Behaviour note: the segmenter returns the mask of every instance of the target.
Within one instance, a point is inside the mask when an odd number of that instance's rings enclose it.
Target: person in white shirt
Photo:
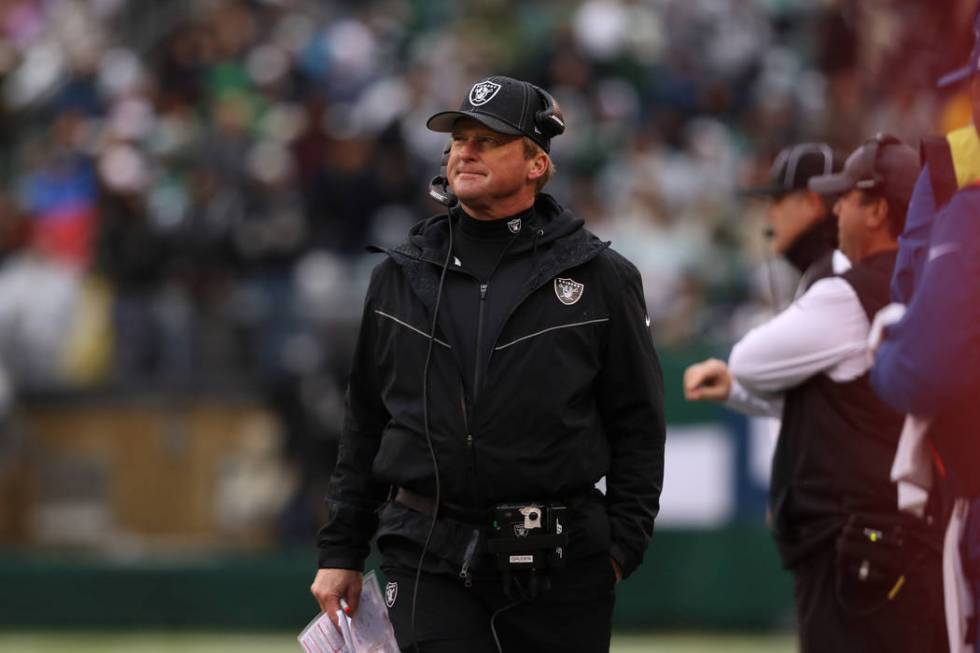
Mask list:
[[[750,331],[734,347],[727,363],[712,358],[687,368],[684,377],[685,396],[690,400],[718,400],[744,412],[777,416],[783,420],[773,462],[770,495],[771,526],[784,566],[793,572],[802,652],[946,651],[947,645],[943,629],[939,525],[898,513],[895,487],[888,476],[904,417],[890,409],[872,391],[867,374],[872,362],[867,345],[872,316],[889,301],[889,285],[908,202],[918,170],[917,153],[890,135],[880,134],[852,152],[841,173],[811,177],[809,189],[833,197],[841,253],[834,258],[833,273],[808,285],[792,305],[768,322]]]

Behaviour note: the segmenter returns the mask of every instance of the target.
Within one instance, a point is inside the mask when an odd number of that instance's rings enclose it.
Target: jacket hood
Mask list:
[[[526,213],[527,223],[511,249],[514,254],[541,248],[567,236],[575,236],[598,240],[584,229],[584,221],[557,203],[553,197],[544,193],[539,193],[532,209]],[[444,259],[449,239],[449,232],[448,228],[450,216],[455,220],[462,209],[457,206],[445,213],[435,215],[417,223],[411,228],[407,241],[394,249],[395,251],[415,257],[436,261]]]
[[[524,283],[526,293],[532,291],[560,272],[590,260],[609,246],[583,227],[584,222],[562,207],[549,195],[539,193],[532,211],[527,212],[528,221],[510,250],[512,254],[531,251],[532,269]],[[392,249],[370,248],[374,251],[386,252],[394,262],[405,269],[417,294],[427,306],[434,306],[440,287],[438,269],[446,263],[450,236],[450,218],[455,215],[452,211],[433,216],[415,225],[404,243]]]

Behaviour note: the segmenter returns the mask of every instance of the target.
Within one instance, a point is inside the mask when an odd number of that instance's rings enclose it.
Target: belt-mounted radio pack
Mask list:
[[[532,597],[538,594],[539,589],[547,589],[550,583],[545,571],[564,566],[568,536],[564,529],[563,519],[566,507],[560,504],[537,502],[502,504],[495,507],[492,513],[491,536],[487,543],[487,550],[495,556],[498,570],[502,572],[505,590],[509,593],[513,572],[529,572],[529,591]]]

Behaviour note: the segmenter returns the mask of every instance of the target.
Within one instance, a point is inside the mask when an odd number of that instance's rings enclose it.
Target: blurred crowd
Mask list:
[[[349,343],[373,259],[363,246],[396,243],[412,223],[440,209],[427,195],[428,180],[436,173],[445,136],[425,130],[426,116],[457,104],[471,83],[493,72],[533,80],[557,97],[570,129],[552,149],[559,172],[548,189],[640,268],[661,349],[699,342],[727,343],[741,333],[741,315],[769,301],[759,209],[739,199],[736,189],[764,177],[774,152],[791,141],[825,140],[845,153],[876,130],[887,129],[911,143],[938,129],[939,120],[968,120],[930,86],[937,73],[961,61],[970,47],[969,28],[948,32],[963,2],[898,0],[537,0],[375,0],[153,0],[0,0],[0,407],[19,392],[93,388],[197,388],[245,380],[260,387],[285,420],[336,423]]]

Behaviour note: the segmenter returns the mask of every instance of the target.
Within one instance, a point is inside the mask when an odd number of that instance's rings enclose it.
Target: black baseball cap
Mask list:
[[[980,69],[980,11],[978,11],[974,20],[974,34],[975,40],[973,48],[966,64],[942,76],[936,83],[937,87],[946,87],[957,83],[970,77]]]
[[[829,174],[840,170],[839,159],[828,144],[816,142],[794,144],[781,150],[774,161],[770,173],[770,181],[767,185],[740,189],[740,194],[747,196],[766,196],[778,198],[793,192],[807,189],[810,178],[819,175]]]
[[[823,195],[843,194],[853,189],[873,190],[883,195],[907,204],[920,171],[919,158],[915,150],[890,134],[879,133],[856,149],[847,159],[841,173],[812,177],[809,182],[809,189]]]
[[[432,131],[450,133],[458,119],[468,117],[476,120],[492,130],[504,134],[529,137],[547,153],[550,148],[550,138],[565,129],[556,104],[538,87],[530,83],[508,77],[495,75],[478,82],[471,87],[459,110],[436,113],[427,120],[426,126]],[[557,121],[556,125],[543,126],[538,115],[549,108],[550,103],[553,107],[552,122]]]

